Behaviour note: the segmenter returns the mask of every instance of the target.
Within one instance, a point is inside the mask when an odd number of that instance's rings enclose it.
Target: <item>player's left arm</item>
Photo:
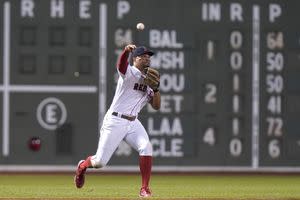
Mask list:
[[[161,103],[161,96],[159,91],[155,92],[152,98],[149,103],[150,103],[153,108],[153,109],[158,110],[160,109]]]

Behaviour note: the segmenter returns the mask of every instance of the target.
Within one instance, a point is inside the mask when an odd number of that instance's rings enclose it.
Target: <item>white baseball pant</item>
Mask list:
[[[152,156],[152,146],[149,140],[148,134],[145,129],[141,123],[138,119],[131,121],[112,115],[111,112],[107,112],[104,118],[102,127],[101,127],[99,140],[96,154],[91,157],[91,163],[94,168],[99,168],[103,167],[107,164],[111,157],[114,152],[119,145],[122,140],[124,140],[133,148],[138,152],[140,156]]]

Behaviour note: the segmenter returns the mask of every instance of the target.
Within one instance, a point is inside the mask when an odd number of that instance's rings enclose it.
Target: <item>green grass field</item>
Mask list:
[[[151,182],[151,186],[154,196],[150,199],[246,199],[300,199],[300,175],[280,175],[276,176],[268,175],[180,175],[173,175],[153,174]],[[72,174],[36,175],[16,175],[14,174],[0,175],[0,195],[1,199],[5,198],[14,199],[26,198],[49,199],[65,198],[72,199],[138,199],[138,194],[140,183],[140,179],[139,175],[115,175],[88,173],[86,179],[86,184],[81,190],[74,187]]]

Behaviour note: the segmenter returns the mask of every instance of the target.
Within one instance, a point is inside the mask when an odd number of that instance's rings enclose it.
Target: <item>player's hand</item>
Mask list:
[[[125,47],[125,51],[130,52],[132,52],[136,47],[136,45],[130,44],[126,46]]]

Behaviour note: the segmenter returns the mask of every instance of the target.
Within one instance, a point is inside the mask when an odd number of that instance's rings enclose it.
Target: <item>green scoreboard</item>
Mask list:
[[[127,0],[110,1],[87,0],[0,0],[0,134],[0,167],[29,165],[36,166],[54,166],[58,169],[64,166],[73,166],[81,159],[96,152],[102,119],[112,100],[118,75],[115,67],[118,57],[126,44],[145,45],[157,53],[152,58],[151,65],[161,72],[161,109],[155,112],[148,104],[138,116],[149,134],[153,148],[156,170],[265,170],[300,171],[300,23],[299,18],[300,1],[284,0],[214,0],[163,0],[141,1]],[[121,142],[109,163],[109,167],[136,167],[137,153],[125,142]],[[142,32],[135,28],[140,21],[146,25]]]

